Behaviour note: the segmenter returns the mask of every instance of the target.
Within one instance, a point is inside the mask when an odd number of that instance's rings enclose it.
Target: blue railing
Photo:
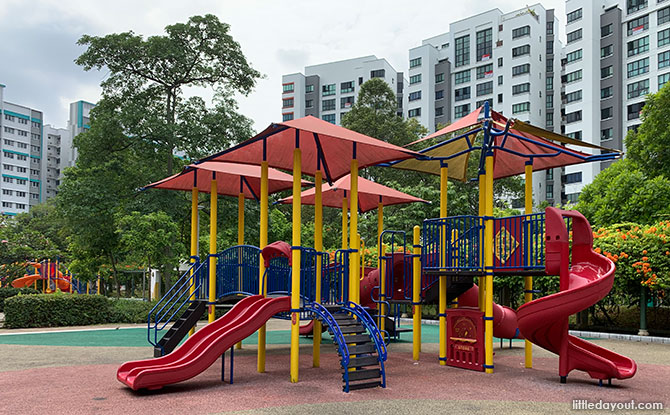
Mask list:
[[[261,251],[258,247],[247,245],[239,245],[227,249],[215,255],[217,257],[216,274],[217,278],[216,291],[216,297],[219,298],[230,295],[257,295],[259,292],[259,270]]]
[[[309,312],[317,315],[325,325],[329,326],[333,334],[333,339],[338,348],[341,359],[341,364],[344,370],[344,375],[346,384],[348,387],[348,366],[350,359],[350,357],[347,344],[343,334],[337,322],[331,313],[321,304],[312,302],[313,303],[305,304],[304,309]]]
[[[530,270],[543,270],[545,261],[545,217],[544,213],[528,214],[494,219],[494,270],[503,271]]]
[[[380,366],[380,372],[382,380],[381,385],[384,389],[386,386],[385,367],[384,363],[387,359],[387,349],[382,334],[372,318],[363,307],[356,303],[352,302],[348,302],[343,305],[342,309],[351,313],[354,314],[367,330],[370,336],[374,342],[377,353]]]
[[[333,263],[328,263],[322,276],[322,295],[321,299],[322,303],[333,304],[340,304],[348,300],[349,264],[349,255],[353,250],[344,250],[340,249],[335,252]]]
[[[203,284],[203,280],[207,281],[208,269],[208,260],[201,263],[198,257],[192,257],[195,261],[182,276],[166,293],[150,311],[147,318],[148,336],[148,341],[155,346],[158,344],[158,333],[164,329],[168,323],[174,319],[178,313],[182,312],[185,306],[194,300],[207,298],[206,284]]]

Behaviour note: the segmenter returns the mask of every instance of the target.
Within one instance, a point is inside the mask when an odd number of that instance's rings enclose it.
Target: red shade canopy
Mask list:
[[[385,206],[408,203],[421,202],[430,203],[424,200],[360,177],[358,179],[358,193],[359,211],[366,212],[377,208],[380,202]],[[322,204],[325,206],[338,208],[342,206],[342,200],[349,194],[352,176],[348,175],[341,178],[331,185],[324,184],[322,188]],[[301,203],[307,205],[315,205],[315,188],[311,188],[301,193]],[[288,204],[292,203],[293,197],[287,197],[279,201],[279,203]]]
[[[202,161],[224,161],[258,165],[262,162],[265,153],[269,166],[289,171],[293,170],[293,151],[298,140],[302,154],[302,173],[314,176],[319,167],[324,171],[324,177],[333,181],[351,172],[351,161],[354,156],[354,152],[360,168],[387,162],[421,156],[417,153],[347,129],[311,116],[298,119],[271,125],[258,135],[234,147],[203,159]]]
[[[479,107],[474,111],[467,115],[459,119],[453,123],[425,137],[415,141],[407,145],[406,147],[410,146],[417,143],[432,139],[433,138],[448,134],[463,129],[469,128],[479,124],[478,118],[481,111],[483,107]]]
[[[217,181],[217,193],[223,195],[236,196],[243,192],[246,199],[260,198],[260,184],[261,170],[260,166],[222,162],[205,162],[200,164],[193,164],[186,166],[182,172],[146,186],[145,188],[156,188],[174,190],[190,191],[193,187],[197,187],[200,192],[209,193],[211,189],[211,181],[215,174]],[[268,171],[268,194],[292,188],[292,176],[271,168]],[[311,182],[303,180],[301,185],[306,186]]]

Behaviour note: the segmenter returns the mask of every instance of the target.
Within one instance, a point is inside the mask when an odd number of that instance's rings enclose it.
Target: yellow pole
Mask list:
[[[90,281],[87,281],[86,286],[87,284],[86,294],[89,294],[90,292]]]
[[[261,181],[260,204],[260,227],[259,246],[261,250],[268,244],[268,175],[269,173],[267,161],[261,161]],[[266,325],[263,325],[258,332],[257,372],[261,373],[265,373],[266,349]],[[263,284],[263,280],[265,268],[262,256],[259,260],[259,294],[265,296],[267,291],[267,286]]]
[[[479,174],[479,208],[478,215],[481,217],[485,216],[486,187],[485,174]],[[485,277],[479,277],[478,303],[479,305],[480,311],[485,312],[484,300],[485,302]],[[479,244],[479,254],[480,264],[483,263],[484,255],[482,244]],[[480,235],[480,240],[483,240],[484,234]]]
[[[322,173],[320,170],[315,173],[315,213],[314,247],[317,252],[323,252],[323,217],[322,194]],[[313,319],[313,367],[320,367],[320,348],[322,332],[321,322],[317,319]],[[316,271],[316,290],[315,303],[321,303],[322,278],[322,260],[317,256]]]
[[[341,249],[347,249],[348,247],[348,198],[344,196],[343,200],[342,211],[342,240]]]
[[[439,361],[440,365],[446,365],[446,320],[447,298],[447,279],[446,275],[439,275],[439,299],[438,303],[439,327]],[[440,171],[440,217],[443,218],[447,217],[447,201],[448,179],[448,167],[442,163]],[[446,246],[447,238],[446,228],[441,231],[440,254],[442,266],[446,266]]]
[[[359,273],[358,266],[359,250],[358,241],[358,161],[354,158],[351,162],[350,211],[350,247],[352,250],[349,263],[350,268],[349,273],[349,293],[350,291],[349,300],[360,304],[360,299],[358,295],[360,284],[358,277]]]
[[[244,193],[240,192],[238,196],[238,242],[237,240],[238,245],[244,245],[245,233],[244,235],[245,227],[245,221],[244,217],[245,213],[244,211],[245,207],[245,202]],[[239,279],[239,283],[242,284],[242,273],[241,268],[238,268],[240,277]],[[242,349],[242,343],[241,341],[236,344],[236,349]]]
[[[485,252],[486,282],[485,306],[485,373],[493,373],[493,273],[492,269],[493,263],[493,221],[487,218],[485,229]],[[493,216],[493,155],[491,154],[486,156],[486,186],[485,215],[489,218]]]
[[[378,265],[379,270],[380,286],[380,290],[379,297],[381,302],[380,305],[380,315],[378,325],[383,335],[385,328],[386,305],[384,302],[386,299],[386,288],[385,261],[380,258]],[[386,247],[383,243],[379,245],[380,249],[380,257],[384,257],[386,254]]]
[[[69,276],[69,283],[70,283],[69,287],[69,291],[72,295],[73,291],[73,287],[72,274],[68,271],[66,269],[66,277]]]
[[[290,379],[292,383],[298,382],[299,364],[299,329],[300,319],[298,311],[300,307],[300,287],[301,253],[298,248],[301,244],[301,150],[295,147],[293,157],[293,199],[292,212],[293,216],[292,231],[292,263],[291,286],[291,340],[290,363]]]
[[[362,281],[365,276],[365,254],[364,256],[365,249],[365,245],[364,240],[360,237],[360,233],[358,236],[359,245],[358,243],[361,252],[360,257],[360,280]],[[359,282],[357,293],[358,291],[358,295],[360,298],[360,284]]]
[[[533,206],[533,196],[532,198],[533,188],[532,178],[533,170],[532,161],[526,163],[525,168],[525,214],[528,215],[532,214]],[[524,286],[525,290],[524,297],[525,302],[530,302],[533,298],[532,292],[533,286],[533,281],[532,276],[526,276],[525,279]],[[526,339],[525,342],[525,368],[532,368],[532,343]]]
[[[378,204],[377,213],[378,213],[377,221],[377,225],[378,237],[377,239],[378,253],[382,244],[381,239],[381,238],[383,230],[383,204],[380,196],[380,201]]]
[[[51,266],[50,268],[51,263],[50,259],[47,259],[47,292],[51,292]]]
[[[101,286],[100,282],[101,282],[100,276],[98,276],[97,281],[97,295],[100,295],[101,290]]]
[[[414,306],[413,319],[413,360],[418,361],[421,348],[421,327],[422,307],[420,304],[421,278],[421,271],[420,256],[421,252],[420,243],[420,227],[416,225],[413,229],[413,252],[414,256],[413,261],[413,281],[412,279],[413,289],[412,302]]]
[[[209,304],[208,311],[208,322],[210,323],[215,320],[215,308],[214,304],[216,301],[216,271],[217,235],[218,192],[217,181],[213,172],[213,177],[211,181],[210,198],[210,247],[209,270],[209,285],[208,300]]]
[[[197,256],[198,252],[197,250],[198,244],[198,188],[194,186],[192,189],[191,220],[191,231],[190,252],[191,258],[190,262],[194,264],[195,260],[193,257]],[[195,286],[195,281],[193,281],[194,270],[192,268],[191,273],[191,278],[189,292],[189,299],[191,299],[193,295]],[[193,335],[195,331],[193,327],[189,332],[189,336]]]

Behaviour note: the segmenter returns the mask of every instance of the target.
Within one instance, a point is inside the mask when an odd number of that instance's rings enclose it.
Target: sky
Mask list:
[[[239,111],[254,121],[254,127],[258,132],[271,123],[281,121],[281,79],[284,74],[303,72],[306,66],[370,55],[386,59],[396,70],[407,73],[409,49],[420,45],[422,40],[448,31],[449,23],[495,8],[507,13],[535,4],[514,0],[420,0],[413,2],[392,0],[378,1],[264,0],[179,0],[118,0],[112,1],[90,0],[0,0],[0,83],[5,85],[4,100],[43,111],[46,124],[64,128],[67,124],[69,103],[81,100],[96,102],[101,96],[100,82],[108,75],[104,70],[86,72],[73,61],[85,50],[75,43],[84,34],[99,36],[129,31],[145,36],[163,34],[164,26],[186,21],[193,15],[215,14],[222,21],[230,25],[232,35],[253,67],[264,75],[250,95],[238,97]],[[559,19],[560,35],[564,38],[565,0],[543,0],[545,9],[555,9]],[[207,100],[212,91],[197,91]]]

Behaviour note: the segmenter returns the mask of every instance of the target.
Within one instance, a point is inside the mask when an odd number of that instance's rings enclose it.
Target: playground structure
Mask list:
[[[438,363],[493,373],[493,336],[525,338],[525,366],[532,367],[532,342],[559,355],[561,383],[572,369],[583,370],[598,381],[630,378],[637,370],[634,361],[568,335],[568,316],[594,304],[608,293],[614,277],[614,263],[592,251],[591,227],[581,214],[549,208],[545,213],[532,213],[532,168],[540,170],[584,162],[614,159],[617,153],[589,155],[549,141],[538,134],[567,145],[585,144],[491,112],[487,103],[482,108],[421,141],[463,129],[467,132],[417,153],[355,133],[311,117],[272,125],[255,137],[192,166],[182,175],[214,163],[239,163],[260,165],[261,247],[238,245],[217,254],[215,235],[211,241],[208,261],[198,259],[194,244],[197,239],[197,199],[200,181],[192,180],[192,266],[165,295],[148,316],[149,341],[154,345],[157,359],[123,364],[116,377],[133,389],[155,389],[196,376],[216,361],[231,346],[258,330],[258,372],[265,371],[265,321],[276,315],[291,320],[291,382],[298,382],[298,340],[301,319],[313,320],[313,366],[319,367],[321,328],[327,325],[342,361],[344,390],[385,385],[386,340],[392,338],[386,327],[389,309],[396,303],[413,306],[413,359],[421,358],[421,305],[437,302],[440,332]],[[413,230],[411,245],[403,231],[379,230],[380,268],[361,277],[360,240],[357,227],[358,201],[358,168],[385,163],[394,167],[441,174],[440,218],[427,219]],[[267,243],[268,166],[293,171],[293,243]],[[331,263],[321,244],[324,175],[330,184],[347,173],[350,164],[349,235],[346,239],[346,212],[343,208],[343,245]],[[447,217],[447,178],[464,179],[467,158],[474,150],[481,151],[479,178],[480,208],[478,215]],[[506,218],[493,218],[493,179],[525,173],[526,181],[525,214]],[[315,248],[300,246],[301,178],[302,173],[315,176]],[[516,275],[525,279],[525,304],[516,311],[493,303],[493,275]],[[561,292],[533,300],[532,276],[560,275]],[[210,170],[211,182],[211,234],[216,235],[216,212],[217,178]],[[220,300],[244,298],[222,317],[214,322],[214,308]],[[210,322],[175,349],[178,343],[207,310]],[[179,316],[175,325],[167,330],[168,322]],[[341,157],[351,150],[351,163]],[[402,245],[401,253],[396,252],[395,245]],[[364,305],[375,311],[371,317]],[[479,144],[474,137],[484,136]]]
[[[92,287],[90,282],[83,282],[75,278],[69,270],[65,268],[64,271],[61,271],[62,264],[57,260],[53,261],[48,259],[40,262],[28,261],[26,266],[33,269],[32,273],[26,274],[22,277],[16,279],[11,283],[14,288],[33,287],[36,289],[41,289],[43,293],[52,293],[57,291],[82,294],[87,294],[99,293],[99,280],[94,283]]]

